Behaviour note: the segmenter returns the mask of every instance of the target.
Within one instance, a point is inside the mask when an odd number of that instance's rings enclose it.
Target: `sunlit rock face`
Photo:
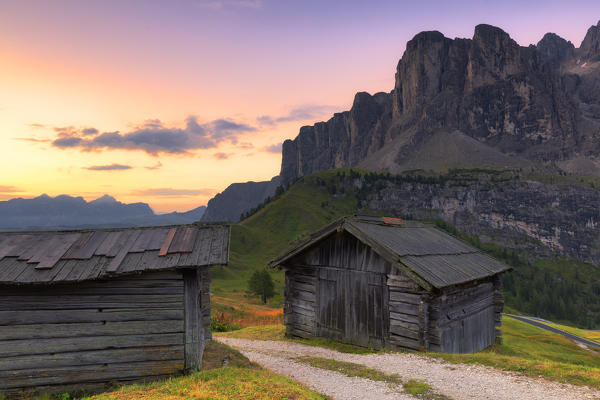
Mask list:
[[[332,168],[355,166],[377,170],[384,169],[394,172],[415,168],[434,169],[454,167],[492,166],[501,167],[552,164],[570,172],[600,175],[600,25],[591,27],[579,49],[553,33],[546,34],[536,46],[521,47],[502,29],[488,25],[477,25],[472,39],[449,39],[439,32],[422,32],[409,41],[397,67],[394,89],[389,93],[357,93],[351,110],[335,114],[329,121],[303,127],[296,138],[283,143],[281,177],[283,185],[300,176]],[[448,154],[447,148],[463,148],[462,154]],[[423,153],[436,162],[424,161]]]

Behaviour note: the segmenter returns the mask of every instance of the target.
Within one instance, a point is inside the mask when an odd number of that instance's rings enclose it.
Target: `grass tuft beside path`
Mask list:
[[[84,398],[83,400],[217,400],[223,399],[258,400],[277,400],[281,399],[308,400],[323,400],[327,397],[307,389],[285,377],[271,372],[251,362],[239,352],[223,344],[210,340],[204,353],[203,370],[187,376],[177,377],[144,385],[128,385],[114,391]]]
[[[421,380],[412,379],[405,382],[396,374],[386,374],[379,370],[367,367],[363,365],[354,363],[341,361],[318,357],[301,357],[294,360],[308,364],[316,368],[324,369],[334,371],[350,377],[355,377],[388,383],[393,386],[402,387],[405,392],[421,399],[432,400],[449,400],[447,396],[437,394],[430,385]]]

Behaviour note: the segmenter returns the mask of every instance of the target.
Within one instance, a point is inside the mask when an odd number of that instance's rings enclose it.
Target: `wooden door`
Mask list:
[[[377,347],[381,347],[384,336],[385,315],[384,308],[388,308],[385,300],[385,295],[384,275],[370,272],[352,271],[347,271],[350,285],[348,285],[347,302],[350,306],[347,316],[346,333],[350,343],[356,344],[362,346]]]
[[[385,279],[386,275],[360,271],[321,268],[319,273],[318,328],[319,336],[327,337],[353,344],[368,347],[382,347],[386,329],[387,302]]]
[[[319,312],[318,319],[318,328],[319,336],[334,338],[338,340],[342,340],[344,333],[346,317],[346,313],[345,294],[343,282],[343,271],[326,269],[322,268],[319,273],[319,285],[318,308]]]

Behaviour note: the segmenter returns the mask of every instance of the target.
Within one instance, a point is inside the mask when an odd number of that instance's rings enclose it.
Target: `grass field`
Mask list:
[[[550,323],[538,320],[536,321],[547,325],[564,331],[581,337],[598,343],[600,344],[600,331],[594,330],[589,330],[581,329],[562,324]]]
[[[222,344],[210,341],[204,355],[203,370],[187,376],[173,378],[145,385],[129,385],[115,391],[105,393],[84,398],[84,400],[184,400],[195,399],[199,400],[242,399],[248,400],[273,399],[315,400],[320,399],[326,399],[327,397],[311,391],[288,379],[264,369],[251,362],[238,352]],[[223,366],[224,359],[228,361],[227,365]]]
[[[511,371],[517,371],[533,377],[544,376],[552,380],[579,385],[585,385],[600,389],[600,356],[579,347],[564,337],[527,324],[509,317],[504,317],[502,328],[504,343],[474,354],[454,354],[428,353],[429,356],[437,357],[453,363],[476,363]],[[285,327],[278,325],[259,327],[253,327],[232,332],[219,333],[218,335],[259,340],[289,340],[284,337]],[[362,353],[370,353],[375,351],[354,346],[340,344],[326,339],[294,340],[306,344],[325,347],[340,351]]]

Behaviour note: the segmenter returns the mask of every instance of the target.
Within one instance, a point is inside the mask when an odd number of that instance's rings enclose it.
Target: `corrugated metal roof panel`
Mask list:
[[[229,236],[229,225],[188,225],[178,227],[184,233],[175,250],[171,248],[168,255],[159,256],[159,242],[164,242],[168,228],[141,228],[86,231],[7,233],[0,233],[0,284],[47,283],[96,279],[118,274],[187,267],[214,265],[223,265],[228,263]],[[85,242],[76,240],[82,237],[88,238]],[[43,263],[42,268],[37,268]]]
[[[406,256],[401,258],[401,262],[414,272],[433,285],[438,288],[459,284],[483,278],[503,272],[511,268],[481,253],[464,253],[462,254],[438,255],[414,256]]]
[[[456,254],[473,252],[477,250],[463,242],[449,235],[444,233],[433,227],[426,226],[416,227],[405,227],[397,225],[389,225],[359,222],[352,221],[351,224],[378,242],[384,245],[399,256],[410,255],[449,254]]]

